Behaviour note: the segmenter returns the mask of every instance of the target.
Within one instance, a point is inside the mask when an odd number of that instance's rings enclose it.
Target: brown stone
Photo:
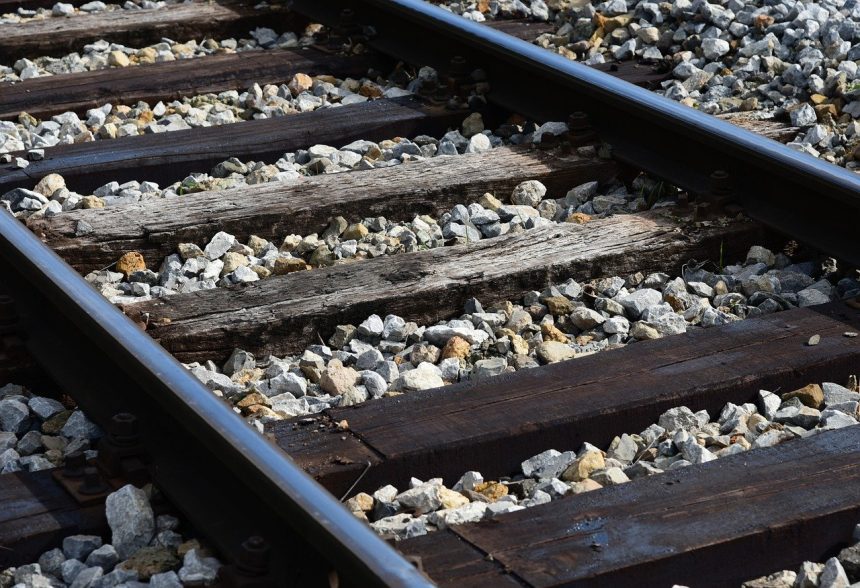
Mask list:
[[[247,408],[253,405],[259,405],[270,406],[270,403],[267,397],[258,392],[252,392],[236,403],[236,406],[241,409]]]
[[[821,387],[817,384],[813,383],[794,391],[783,394],[782,397],[783,401],[788,400],[791,398],[798,398],[804,405],[818,410],[822,405],[824,401],[824,396]]]
[[[274,261],[273,272],[276,275],[281,275],[293,272],[306,270],[308,266],[301,258],[291,258],[279,257]]]
[[[817,115],[818,120],[822,122],[826,120],[826,116],[828,115],[835,118],[839,115],[836,105],[832,104],[818,104],[813,107]]]
[[[144,547],[136,552],[128,559],[118,566],[126,570],[137,570],[140,581],[147,581],[154,575],[178,569],[181,563],[179,559],[169,549],[160,546]]]
[[[574,309],[574,306],[570,300],[562,296],[553,296],[545,299],[544,303],[548,308],[551,314],[555,316],[570,314]]]
[[[447,342],[442,350],[441,357],[443,359],[453,358],[464,359],[468,356],[471,350],[471,346],[468,341],[458,336],[452,336]]]
[[[579,212],[575,212],[568,216],[565,222],[579,224],[585,224],[591,220],[591,216],[585,213]]]
[[[231,376],[231,380],[239,384],[243,385],[251,381],[258,381],[263,377],[264,371],[259,368],[247,369],[249,368],[243,368]]]
[[[73,411],[69,410],[64,410],[52,416],[43,423],[41,428],[43,433],[50,435],[58,434],[63,427]]]
[[[367,235],[369,231],[366,226],[361,223],[355,223],[348,226],[342,235],[342,240],[353,240],[360,241],[363,237]]]
[[[136,251],[132,251],[126,253],[120,257],[116,264],[116,271],[123,273],[127,277],[131,274],[137,271],[141,271],[146,269],[146,265],[142,254]]]
[[[754,26],[759,29],[762,30],[770,26],[774,23],[774,17],[764,14],[760,14],[755,17],[754,22]]]
[[[479,484],[475,486],[475,491],[488,498],[490,502],[494,502],[499,499],[508,494],[508,488],[503,484],[494,481],[490,481]]]
[[[679,298],[672,294],[668,294],[664,296],[664,301],[672,307],[674,311],[679,312],[686,310],[686,306],[682,299]]]
[[[370,98],[380,98],[383,94],[383,89],[378,85],[372,82],[365,81],[359,89],[358,93],[363,96]]]
[[[554,325],[547,323],[541,323],[541,330],[544,341],[554,341],[562,343],[568,343],[568,337]]]
[[[203,545],[196,539],[191,539],[181,544],[177,549],[177,555],[183,559],[186,553],[193,549],[202,557],[210,557],[213,555],[210,549]]]
[[[288,84],[288,87],[294,96],[297,96],[301,93],[310,89],[313,85],[313,81],[311,77],[303,73],[297,73]]]

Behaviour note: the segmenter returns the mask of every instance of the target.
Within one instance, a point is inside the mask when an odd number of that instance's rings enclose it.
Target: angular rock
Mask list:
[[[210,557],[206,557],[200,554],[197,549],[191,549],[185,554],[182,567],[178,573],[179,579],[185,584],[207,584],[213,582],[217,576],[220,565],[217,559]]]
[[[155,529],[155,521],[152,509],[144,491],[130,484],[110,494],[105,501],[107,520],[112,532],[112,543],[120,559],[126,559],[132,555],[139,549],[148,545],[154,535]]]
[[[511,202],[515,205],[529,206],[536,208],[546,194],[546,187],[540,182],[536,180],[530,180],[521,183],[514,188],[511,198]]]
[[[576,453],[568,451],[564,453],[551,449],[545,451],[522,462],[521,467],[523,474],[528,477],[532,477],[540,479],[546,479],[558,477],[576,458]]]
[[[102,546],[102,541],[101,537],[92,535],[75,535],[64,538],[63,543],[63,553],[67,559],[75,559],[83,562],[93,551]]]

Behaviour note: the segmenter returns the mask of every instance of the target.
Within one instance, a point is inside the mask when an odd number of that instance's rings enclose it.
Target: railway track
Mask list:
[[[91,58],[92,69],[0,84],[0,122],[7,146],[0,168],[0,267],[4,273],[0,311],[0,585],[430,586],[791,585],[795,569],[813,585],[841,586],[858,581],[860,394],[860,285],[855,235],[860,199],[858,175],[783,146],[799,132],[790,126],[712,117],[652,94],[668,76],[661,68],[630,62],[583,67],[529,43],[554,31],[545,24],[521,20],[474,23],[416,0],[294,1],[288,6],[219,1],[36,18],[16,24],[0,41],[4,64],[24,57],[44,68],[104,39],[113,57]],[[50,8],[41,0],[0,0],[0,10]]]

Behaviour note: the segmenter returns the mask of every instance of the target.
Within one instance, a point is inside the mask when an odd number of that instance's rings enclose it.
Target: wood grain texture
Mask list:
[[[789,124],[772,119],[762,120],[756,118],[753,113],[741,112],[717,115],[717,117],[745,129],[782,143],[787,143],[792,141],[799,133],[800,129]]]
[[[379,100],[262,120],[254,120],[213,127],[207,127],[52,147],[45,150],[45,158],[20,171],[9,164],[0,164],[0,194],[19,186],[30,188],[48,173],[61,173],[72,190],[85,194],[110,181],[149,180],[165,185],[182,179],[192,172],[208,172],[213,166],[231,156],[243,159],[275,161],[286,152],[320,143],[341,146],[358,139],[381,140],[401,136],[444,133],[450,126],[459,126],[465,116],[462,112],[424,106],[412,97],[392,100]]]
[[[159,100],[167,101],[200,94],[246,89],[255,83],[262,85],[287,83],[297,72],[312,75],[324,74],[342,77],[349,76],[358,77],[366,74],[368,68],[381,60],[363,56],[345,57],[330,54],[314,48],[297,50],[276,49],[212,55],[196,58],[36,78],[13,84],[0,84],[0,120],[16,120],[21,111],[42,118],[71,110],[82,116],[88,109],[100,107],[106,103],[133,105],[140,101],[147,101],[152,106]],[[56,88],[64,88],[60,94]]]
[[[707,588],[740,585],[743,581],[782,569],[796,569],[803,560],[823,561],[849,542],[860,511],[860,427],[854,426],[784,443],[776,447],[752,451],[575,496],[530,509],[496,517],[491,522],[463,525],[442,532],[461,538],[461,542],[421,537],[399,543],[402,552],[421,555],[427,574],[442,586],[480,586],[464,578],[448,581],[448,560],[474,558],[474,549],[491,556],[498,566],[526,585],[538,588],[559,586],[580,587],[604,586],[625,587],[687,585]],[[435,556],[442,547],[445,555]]]
[[[233,34],[246,34],[257,26],[267,26],[286,30],[306,21],[276,5],[259,10],[253,8],[254,3],[246,0],[222,0],[215,2],[197,0],[193,2],[173,4],[160,9],[125,10],[34,20],[4,28],[0,41],[0,53],[9,64],[17,58],[41,55],[60,55],[73,51],[80,51],[84,45],[100,39],[132,46],[138,46],[156,42],[165,36],[182,42],[191,39],[199,40],[208,35],[229,36]]]
[[[0,548],[0,568],[35,562],[42,553],[59,545],[64,537],[76,534],[102,534],[107,528],[103,505],[81,508],[66,490],[54,481],[50,470],[30,473],[12,473],[0,475]]]
[[[405,487],[411,475],[423,479],[442,477],[451,485],[467,470],[476,470],[491,478],[513,474],[522,461],[549,448],[576,450],[586,441],[605,448],[616,435],[641,431],[671,407],[684,405],[695,411],[703,409],[717,415],[726,403],[753,402],[759,389],[788,391],[812,382],[845,380],[860,364],[860,341],[842,336],[843,332],[860,328],[860,312],[839,302],[812,308],[797,309],[629,346],[536,369],[370,402],[351,408],[329,410],[316,421],[297,420],[274,422],[266,429],[292,458],[335,494],[343,493],[362,471],[369,455],[373,465],[356,490],[373,490],[387,483]],[[333,425],[345,418],[349,423],[349,438]],[[819,347],[804,345],[814,333],[822,337]]]
[[[518,298],[525,292],[571,277],[624,275],[637,271],[676,271],[690,259],[718,259],[721,244],[733,251],[723,251],[731,259],[762,238],[760,226],[741,222],[725,228],[713,227],[681,231],[678,223],[657,213],[614,216],[581,225],[560,224],[475,243],[378,258],[266,279],[243,286],[178,295],[130,305],[132,311],[150,313],[150,334],[182,361],[224,360],[236,346],[257,353],[283,354],[301,350],[308,344],[329,336],[337,324],[358,323],[372,313],[396,314],[424,325],[459,314],[465,300],[474,296],[486,303]]]
[[[389,168],[305,177],[293,182],[264,183],[226,191],[197,193],[166,200],[162,199],[117,207],[75,211],[31,224],[31,228],[68,262],[83,273],[112,264],[127,250],[140,250],[152,269],[157,269],[164,256],[174,252],[178,242],[194,242],[203,248],[217,231],[225,231],[244,241],[252,234],[278,240],[291,233],[308,234],[323,231],[332,217],[339,215],[355,222],[372,215],[409,221],[416,214],[439,214],[458,203],[474,201],[487,191],[506,199],[517,184],[526,179],[540,180],[559,198],[571,187],[590,181],[605,181],[614,175],[614,165],[607,160],[552,156],[542,151],[502,147],[486,153],[439,157]],[[94,227],[89,236],[75,237],[75,227],[80,220]]]
[[[556,26],[552,23],[542,22],[520,19],[511,19],[507,20],[490,20],[484,21],[484,25],[518,38],[528,41],[533,41],[542,34],[552,32],[556,30]]]
[[[478,549],[472,548],[468,543],[452,533],[432,533],[422,537],[420,542],[402,542],[395,545],[405,555],[420,558],[422,569],[433,571],[432,580],[438,585],[461,586],[480,586],[486,588],[520,588],[524,585],[510,575]]]

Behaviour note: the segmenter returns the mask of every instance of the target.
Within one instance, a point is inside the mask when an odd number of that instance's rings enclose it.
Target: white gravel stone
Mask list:
[[[538,205],[546,194],[546,187],[540,182],[536,180],[530,180],[521,183],[514,188],[511,198],[512,203],[516,205],[530,206],[534,208]]]
[[[183,564],[178,573],[179,578],[183,584],[207,584],[213,582],[217,575],[220,565],[217,559],[210,557],[204,557],[199,554],[197,549],[191,549],[185,555],[183,559]]]
[[[112,543],[120,559],[127,559],[139,548],[147,546],[153,537],[155,529],[155,522],[153,512],[146,494],[138,488],[129,484],[110,494],[106,500],[106,512],[107,520],[112,532]]]

